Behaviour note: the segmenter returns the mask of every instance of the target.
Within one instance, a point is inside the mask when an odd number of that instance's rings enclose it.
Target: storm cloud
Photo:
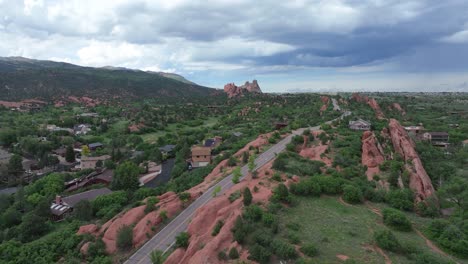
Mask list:
[[[185,0],[157,1],[129,0],[96,1],[78,0],[59,1],[37,0],[12,1],[0,0],[0,56],[20,56],[38,59],[57,60],[83,65],[99,67],[109,65],[147,70],[177,72],[201,84],[217,87],[231,81],[242,82],[256,77],[266,90],[279,92],[298,89],[327,90],[366,90],[387,89],[415,91],[437,89],[442,82],[448,90],[464,90],[468,67],[468,2],[460,0],[437,1],[431,0],[398,1],[394,0],[308,0],[285,1],[207,0],[203,1]],[[433,83],[418,83],[419,78],[427,80],[429,74]],[[390,87],[390,83],[399,77],[398,87]]]

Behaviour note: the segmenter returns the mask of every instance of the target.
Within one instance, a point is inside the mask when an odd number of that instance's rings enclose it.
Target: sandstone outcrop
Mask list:
[[[262,92],[258,84],[257,80],[253,80],[251,84],[248,80],[244,85],[240,86],[237,86],[233,83],[226,84],[224,87],[224,92],[226,92],[227,93],[229,98],[240,96],[241,96],[247,93],[262,93]]]
[[[404,115],[402,116],[406,115],[406,113],[399,103],[393,103],[392,105],[393,109],[394,109],[401,113],[401,115]]]
[[[422,201],[431,196],[435,193],[432,183],[423,166],[418,154],[415,149],[415,144],[404,129],[396,119],[390,119],[389,126],[390,137],[396,153],[400,154],[406,162],[406,168],[409,173],[410,182],[409,186],[414,192],[416,194],[415,201],[418,202]]]
[[[326,110],[328,107],[330,103],[330,98],[327,96],[321,96],[321,100],[323,104],[320,109],[320,114],[322,114],[322,112],[326,111]]]
[[[369,105],[374,111],[376,113],[376,117],[379,119],[384,119],[385,117],[385,116],[378,103],[374,98],[370,98],[367,96],[361,96],[360,94],[356,93],[355,92],[352,96],[352,99],[358,102],[365,103]]]
[[[368,180],[373,180],[373,176],[380,172],[379,166],[384,162],[384,157],[380,147],[378,147],[378,142],[373,132],[369,131],[365,131],[362,136],[362,164],[368,167],[366,173]]]
[[[308,137],[304,137],[304,143],[299,152],[299,155],[310,160],[321,161],[325,163],[328,168],[332,165],[332,160],[328,157],[325,156],[325,153],[328,147],[328,142],[327,144],[323,144],[319,141],[320,142],[316,145],[312,145],[309,147],[307,147],[308,139]],[[316,139],[320,133],[325,133],[321,130],[317,130],[315,131],[311,131],[313,134]]]

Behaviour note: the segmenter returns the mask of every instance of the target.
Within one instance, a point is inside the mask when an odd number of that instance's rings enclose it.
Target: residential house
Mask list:
[[[412,126],[404,127],[405,130],[410,134],[415,135],[419,135],[425,130],[423,126],[419,125],[420,126]]]
[[[78,124],[80,125],[75,125],[73,130],[75,135],[85,135],[89,132],[91,131],[91,126],[88,124]]]
[[[73,129],[67,128],[62,128],[55,125],[46,125],[46,130],[52,132],[65,131],[71,134],[75,133],[74,132]]]
[[[94,143],[88,144],[88,148],[92,151],[94,151],[98,149],[98,148],[102,148],[103,146],[103,144],[99,142]]]
[[[169,155],[173,154],[174,148],[175,150],[176,145],[166,145],[164,146],[159,148],[160,152],[164,155]]]
[[[62,197],[57,194],[55,201],[52,202],[50,209],[52,216],[52,220],[56,221],[60,221],[64,219],[68,215],[69,215],[73,212],[73,208],[81,201],[86,200],[91,201],[95,199],[100,196],[112,193],[111,189],[105,188],[95,189],[87,191],[66,197]]]
[[[104,162],[105,161],[111,159],[111,156],[109,155],[104,155],[96,157],[85,156],[81,158],[81,162],[80,167],[82,169],[95,169],[98,162],[101,161],[103,164]]]
[[[427,132],[423,134],[423,139],[429,141],[434,145],[442,146],[446,146],[448,144],[449,138],[449,134],[446,132]]]
[[[468,147],[468,139],[463,141],[462,142],[463,147]]]
[[[216,136],[216,137],[208,139],[205,140],[204,145],[206,147],[212,148],[213,149],[219,146],[222,142],[222,137]]]
[[[240,137],[244,134],[241,132],[233,132],[232,135],[236,137]]]
[[[288,122],[276,122],[275,125],[275,129],[278,130],[279,130],[288,126]]]
[[[72,192],[82,188],[96,184],[103,184],[108,185],[112,182],[113,176],[113,170],[105,169],[103,170],[94,171],[88,175],[85,175],[81,177],[77,178],[65,183],[65,187],[67,192]]]
[[[191,164],[193,168],[202,167],[206,166],[210,163],[212,158],[211,153],[211,147],[199,146],[193,146],[191,150]]]
[[[360,119],[353,121],[349,121],[349,128],[353,130],[370,130],[371,128],[371,123],[362,119]]]

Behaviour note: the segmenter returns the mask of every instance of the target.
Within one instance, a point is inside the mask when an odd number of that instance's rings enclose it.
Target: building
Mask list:
[[[359,119],[355,121],[349,121],[349,128],[353,130],[370,130],[371,128],[371,123],[362,119]]]
[[[279,130],[288,126],[288,122],[276,122],[275,125],[275,129],[278,130]]]
[[[449,134],[446,132],[427,132],[423,134],[423,139],[429,141],[434,145],[444,145],[444,146],[448,143],[449,139]]]
[[[191,150],[191,164],[193,168],[202,167],[207,166],[211,161],[212,156],[211,155],[211,150],[213,150],[209,147],[201,146],[193,146]]]
[[[404,127],[404,128],[409,134],[418,135],[419,135],[425,130],[423,126],[407,126],[409,127]]]
[[[94,151],[98,149],[99,148],[103,148],[103,144],[99,142],[95,142],[97,143],[92,143],[88,145],[88,148],[92,151]]]
[[[59,148],[52,151],[52,153],[62,157],[65,157],[67,150],[66,152],[66,147],[63,146]]]
[[[68,215],[69,215],[73,212],[73,208],[81,201],[86,200],[91,201],[95,199],[100,196],[112,193],[111,189],[105,188],[95,189],[87,191],[66,197],[62,197],[57,194],[55,201],[52,202],[50,209],[52,216],[52,220],[56,221],[60,221],[64,219]]]
[[[73,130],[75,135],[85,135],[89,132],[91,131],[91,126],[88,124],[78,124],[80,125],[75,125]]]
[[[104,155],[96,157],[85,156],[81,158],[81,162],[80,167],[82,169],[95,169],[98,162],[101,161],[103,164],[104,162],[104,161],[108,160],[112,157],[109,155]]]
[[[216,137],[208,139],[205,140],[204,145],[206,147],[213,148],[211,149],[218,147],[222,142],[222,137],[216,136]]]
[[[468,139],[463,141],[462,142],[462,146],[464,147],[468,147]]]
[[[103,170],[95,171],[89,174],[90,175],[85,175],[65,183],[65,187],[67,192],[72,192],[82,188],[96,184],[103,184],[108,185],[112,182],[113,176],[113,170],[105,169]]]
[[[233,132],[232,135],[236,137],[240,137],[244,134],[241,132]]]

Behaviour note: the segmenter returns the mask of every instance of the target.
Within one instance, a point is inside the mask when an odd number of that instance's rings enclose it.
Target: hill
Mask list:
[[[90,67],[84,67],[62,62],[35,60],[19,57],[0,58],[0,100],[12,101],[32,98],[51,99],[62,99],[70,96],[109,99],[109,94],[114,98],[150,98],[187,100],[193,98],[198,98],[217,93],[215,89],[201,86],[191,82],[178,74],[157,73],[123,68],[111,67],[96,68]]]

